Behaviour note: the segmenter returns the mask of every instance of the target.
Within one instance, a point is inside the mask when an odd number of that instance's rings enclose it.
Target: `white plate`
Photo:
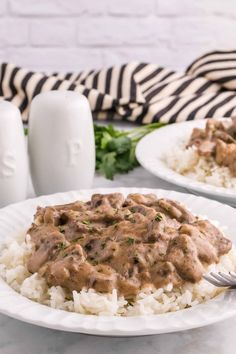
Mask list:
[[[84,315],[54,309],[34,302],[20,295],[11,288],[2,280],[0,282],[0,312],[4,314],[22,321],[45,327],[67,331],[84,333],[96,335],[117,336],[134,336],[147,335],[179,331],[204,326],[230,317],[236,314],[236,291],[229,291],[203,304],[198,305],[192,308],[186,309],[171,313],[156,315],[137,317],[122,317],[110,316],[112,317]],[[191,195],[168,191],[161,190],[122,188],[114,189],[102,189],[63,193],[46,196],[25,201],[5,208],[0,211],[0,239],[2,243],[6,237],[14,237],[29,226],[32,220],[35,209],[38,205],[48,205],[58,203],[65,203],[73,201],[77,199],[88,200],[93,193],[101,193],[120,192],[126,195],[129,193],[154,193],[160,197],[165,197],[177,200],[182,202],[192,209],[194,213],[208,216],[211,220],[218,220],[222,225],[226,225],[228,229],[227,235],[236,242],[236,210],[228,206],[222,205],[220,203]]]
[[[206,196],[234,206],[236,206],[236,191],[222,187],[218,187],[208,184],[196,181],[180,174],[169,168],[163,160],[163,156],[175,149],[182,142],[187,140],[190,136],[193,129],[195,127],[203,128],[206,124],[205,120],[186,122],[169,125],[153,132],[144,137],[137,146],[136,151],[136,157],[141,165],[150,172],[164,180],[185,188],[194,193],[198,194],[202,194]]]

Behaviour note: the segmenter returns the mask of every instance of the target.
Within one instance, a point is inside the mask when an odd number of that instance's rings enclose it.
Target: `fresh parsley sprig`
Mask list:
[[[158,128],[162,127],[165,124],[157,122],[136,128],[132,130],[126,131],[119,130],[114,128],[114,126],[110,124],[105,126],[94,125],[95,140],[96,150],[96,170],[106,177],[108,179],[112,180],[116,174],[125,173],[133,169],[139,165],[135,155],[135,150],[138,142],[147,134]]]

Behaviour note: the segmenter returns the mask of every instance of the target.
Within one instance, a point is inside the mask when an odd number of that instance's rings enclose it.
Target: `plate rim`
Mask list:
[[[144,316],[121,317],[111,316],[95,316],[78,314],[56,309],[37,303],[26,298],[16,292],[1,279],[0,286],[0,312],[4,314],[22,321],[49,328],[66,331],[84,333],[96,335],[117,336],[136,336],[175,332],[208,325],[230,317],[236,314],[236,301],[235,306],[231,307],[231,311],[219,314],[204,319],[200,325],[199,322],[188,319],[183,325],[182,321],[183,313],[191,317],[196,311],[196,307],[188,309],[180,310],[176,312],[158,315]],[[222,208],[222,204],[216,201],[208,200],[206,198],[195,196],[190,194],[161,189],[137,188],[98,188],[94,189],[52,194],[52,195],[29,199],[25,201],[8,206],[0,210],[0,226],[4,221],[4,215],[11,215],[11,210],[15,212],[19,211],[25,205],[31,208],[32,204],[48,203],[48,199],[52,199],[50,203],[54,204],[57,201],[62,203],[64,198],[68,202],[74,198],[87,197],[93,193],[102,193],[117,192],[130,193],[134,192],[145,193],[149,193],[153,192],[159,195],[171,195],[172,199],[186,198],[192,201],[207,202],[213,206]],[[169,326],[169,329],[165,328],[161,330],[159,319],[167,318],[167,322],[171,322],[177,315],[181,320],[181,327],[175,325]],[[218,296],[204,304],[197,305],[198,311],[201,307],[200,313],[204,318],[205,306],[212,305],[219,300]],[[20,310],[21,306],[6,308],[12,300],[12,297],[19,300],[23,298],[24,311]],[[236,210],[224,204],[223,207],[229,214],[235,214]],[[40,319],[37,319],[38,311],[42,311]],[[79,324],[74,325],[75,318],[79,320]],[[68,322],[68,318],[71,318],[73,323]],[[236,291],[233,296],[236,300]],[[137,322],[141,322],[137,328]],[[7,292],[11,296],[6,296]]]

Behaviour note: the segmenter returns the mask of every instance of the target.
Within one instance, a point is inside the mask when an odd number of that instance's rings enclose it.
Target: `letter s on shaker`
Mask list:
[[[7,101],[1,101],[0,104],[0,207],[26,199],[27,195],[28,175],[28,159],[23,126],[20,111],[15,105]]]

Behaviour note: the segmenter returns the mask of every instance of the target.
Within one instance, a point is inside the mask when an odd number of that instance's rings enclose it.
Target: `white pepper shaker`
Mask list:
[[[0,104],[0,207],[26,199],[27,194],[28,176],[28,161],[26,145],[23,126],[19,109],[8,101],[1,101]]]
[[[78,93],[70,91],[50,91],[37,95],[31,103],[29,121],[29,145],[30,167],[33,186],[37,195],[48,194],[91,187],[93,181],[95,170],[95,147],[92,117],[90,107],[86,97]]]

